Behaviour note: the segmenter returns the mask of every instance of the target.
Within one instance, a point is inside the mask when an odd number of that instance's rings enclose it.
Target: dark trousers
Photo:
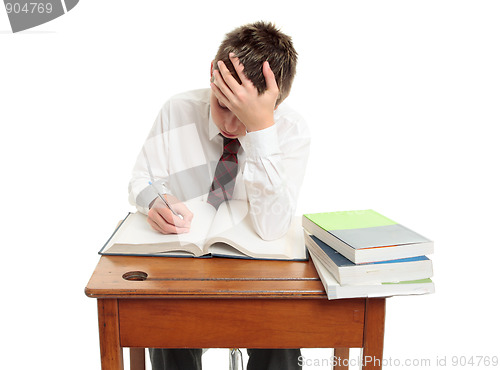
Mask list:
[[[298,370],[303,369],[299,364],[300,349],[248,349],[249,361],[248,359],[247,370]],[[150,356],[153,370],[202,370],[202,365],[201,359],[202,353],[202,349],[150,349]]]

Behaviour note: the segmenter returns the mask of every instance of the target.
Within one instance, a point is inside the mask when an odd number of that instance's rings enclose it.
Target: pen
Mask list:
[[[174,215],[179,217],[179,214],[173,210],[172,206],[169,203],[161,193],[160,195],[160,193],[152,183],[153,182],[149,181],[149,184],[152,185],[159,197],[165,204],[170,210]]]

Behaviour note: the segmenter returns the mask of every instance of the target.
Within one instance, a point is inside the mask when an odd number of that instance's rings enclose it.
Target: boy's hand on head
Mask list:
[[[168,201],[172,208],[178,215],[182,216],[182,218],[173,214],[172,212],[159,197],[155,199],[148,212],[147,221],[153,229],[163,234],[180,234],[189,232],[193,215],[185,205],[173,196],[168,195]]]
[[[230,52],[229,57],[242,83],[241,86],[222,61],[218,62],[219,71],[214,70],[214,80],[211,86],[212,90],[219,101],[238,117],[239,120],[245,125],[248,132],[261,130],[274,125],[274,110],[279,93],[279,89],[273,72],[270,67],[267,61],[263,63],[262,71],[266,82],[266,88],[265,92],[259,95],[257,89],[252,82],[244,73],[244,66],[234,54]]]

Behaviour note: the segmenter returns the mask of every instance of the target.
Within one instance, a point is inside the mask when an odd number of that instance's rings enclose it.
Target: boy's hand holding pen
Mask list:
[[[157,231],[164,234],[177,234],[189,232],[193,215],[185,205],[185,204],[180,201],[172,195],[162,194],[158,193],[158,197],[153,202],[148,213],[147,220],[151,227]]]

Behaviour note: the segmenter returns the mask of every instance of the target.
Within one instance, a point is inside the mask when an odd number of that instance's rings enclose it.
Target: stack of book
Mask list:
[[[325,288],[329,299],[364,297],[382,297],[398,295],[425,294],[434,292],[434,284],[430,278],[433,273],[432,262],[426,255],[433,253],[433,242],[417,233],[372,210],[351,211],[305,214],[302,219],[306,246]]]

